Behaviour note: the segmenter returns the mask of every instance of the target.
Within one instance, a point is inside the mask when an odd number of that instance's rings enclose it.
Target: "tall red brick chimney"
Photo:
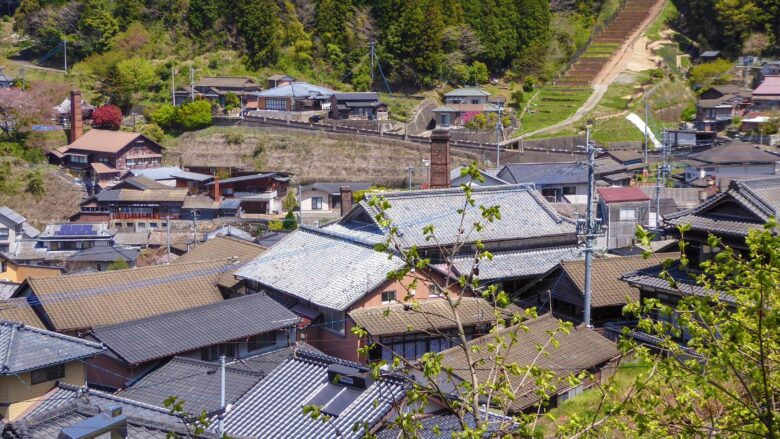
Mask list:
[[[72,143],[83,135],[82,106],[82,101],[81,92],[78,90],[72,90],[70,93],[70,100],[71,104],[70,111],[70,123],[71,125],[69,138],[69,142]]]
[[[341,200],[340,211],[342,217],[346,215],[351,209],[353,204],[352,191],[350,186],[341,186],[340,189]]]
[[[434,189],[439,188],[450,188],[450,166],[449,168],[450,159],[449,144],[450,134],[449,130],[443,129],[435,129],[431,135],[431,152],[430,175],[430,188]]]
[[[219,176],[215,176],[214,185],[214,199],[217,203],[221,203],[222,199],[222,195],[220,191],[220,180]]]

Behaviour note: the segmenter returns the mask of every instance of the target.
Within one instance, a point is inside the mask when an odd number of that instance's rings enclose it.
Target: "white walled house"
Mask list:
[[[775,175],[776,169],[776,163],[780,157],[762,149],[757,145],[734,141],[722,146],[718,146],[702,152],[690,155],[688,164],[686,166],[685,179],[686,183],[693,184],[708,178],[714,179],[716,185],[721,185],[721,179],[730,180],[743,177]]]
[[[333,182],[329,183],[316,183],[309,185],[300,187],[300,198],[299,202],[301,211],[308,212],[327,212],[337,210],[341,208],[341,187],[349,187],[351,193],[369,188],[373,185],[369,183],[339,182]]]

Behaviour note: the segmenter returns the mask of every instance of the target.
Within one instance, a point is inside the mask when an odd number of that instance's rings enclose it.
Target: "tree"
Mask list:
[[[471,83],[479,85],[487,83],[489,79],[489,72],[487,66],[483,63],[478,61],[474,61],[471,66],[469,70],[469,78]]]
[[[276,2],[271,0],[247,0],[239,3],[238,33],[242,36],[246,50],[246,63],[249,68],[258,69],[276,63],[280,55],[280,38],[281,28],[278,16],[280,12]]]
[[[46,191],[44,183],[42,173],[37,170],[29,173],[27,177],[27,185],[25,191],[37,197],[44,195]]]
[[[298,205],[297,198],[296,200],[295,191],[289,190],[283,202],[283,209],[286,211],[291,211],[295,209]]]
[[[137,92],[146,91],[157,82],[158,77],[152,64],[147,59],[140,57],[134,57],[117,62],[116,66],[117,72],[123,88],[131,92]]]
[[[145,124],[140,127],[140,131],[143,135],[152,140],[159,143],[164,139],[165,134],[163,130],[157,125],[153,123]]]
[[[0,130],[6,135],[9,140],[21,142],[25,140],[31,131],[32,125],[42,122],[48,117],[52,103],[52,97],[45,94],[52,90],[34,88],[30,91],[26,92],[16,88],[2,88],[0,92]]]
[[[438,79],[439,71],[444,59],[444,55],[442,47],[443,39],[444,20],[438,2],[431,0],[410,0],[403,3],[398,18],[389,26],[387,40],[388,49],[401,68],[400,78],[413,79],[421,86],[426,87],[433,85]],[[408,73],[403,72],[403,68],[407,69]]]
[[[419,253],[416,247],[405,247],[399,239],[399,225],[394,224],[387,214],[393,206],[381,196],[372,197],[368,203],[376,213],[374,218],[387,233],[386,239],[375,245],[375,250],[403,260],[403,266],[387,275],[388,280],[402,284],[406,312],[421,313],[420,319],[430,319],[433,315],[426,314],[414,298],[416,289],[422,282],[437,290],[445,307],[434,318],[453,321],[455,332],[433,329],[428,335],[445,339],[464,357],[465,370],[456,371],[447,366],[441,353],[428,352],[418,360],[395,356],[392,365],[383,360],[371,365],[373,377],[378,377],[382,368],[389,366],[394,370],[406,369],[408,373],[399,377],[408,379],[407,402],[396,407],[386,424],[400,430],[401,437],[419,437],[419,420],[433,400],[445,406],[447,411],[455,417],[460,429],[453,437],[473,438],[492,437],[531,437],[537,413],[521,414],[504,418],[498,422],[488,422],[486,412],[505,415],[509,401],[514,398],[515,386],[534,385],[543,400],[565,379],[573,386],[581,382],[579,377],[555,377],[554,372],[538,366],[538,360],[555,349],[557,336],[570,330],[571,323],[562,323],[549,333],[546,341],[534,342],[538,356],[518,364],[506,354],[516,344],[531,342],[522,337],[527,327],[524,322],[535,317],[534,310],[508,312],[509,296],[494,285],[486,286],[478,280],[479,264],[493,257],[475,235],[491,227],[500,227],[500,205],[477,205],[470,184],[462,184],[463,204],[452,213],[464,227],[453,235],[438,231],[431,225],[421,226],[426,240],[433,243],[448,242],[437,246],[437,271],[450,274],[457,255],[473,262],[456,276],[433,276],[430,258]],[[461,298],[465,295],[484,297],[493,307],[493,313],[485,313],[485,324],[492,328],[481,346],[470,345],[461,318]],[[462,175],[475,181],[484,181],[476,164],[463,167]],[[358,350],[364,355],[382,345],[380,341],[374,341]],[[317,406],[306,406],[303,411],[316,418],[323,414]],[[355,326],[352,331],[358,337],[367,338],[367,331]],[[411,273],[421,277],[409,282],[407,276]],[[487,401],[489,408],[481,405]]]
[[[619,435],[618,431],[641,437],[747,437],[780,438],[780,369],[776,366],[780,353],[780,338],[777,334],[780,311],[778,289],[780,282],[780,236],[776,219],[771,217],[763,228],[750,231],[745,241],[747,250],[730,249],[720,238],[710,235],[707,244],[718,254],[696,267],[689,267],[685,235],[690,229],[689,225],[677,226],[681,236],[679,261],[665,260],[660,276],[681,299],[673,308],[654,298],[627,305],[624,312],[639,319],[636,329],[655,338],[660,356],[646,346],[637,344],[627,330],[620,344],[650,366],[647,372],[637,377],[623,402],[605,405],[593,418],[577,420],[569,433],[593,430]],[[654,238],[639,226],[636,237],[645,246]]]
[[[237,95],[235,93],[229,92],[225,95],[225,108],[228,110],[234,110],[232,109],[240,108],[241,104],[239,99]]]
[[[120,24],[126,27],[130,23],[140,20],[142,18],[142,14],[144,10],[144,2],[141,0],[115,0],[114,16],[116,17]]]
[[[726,60],[717,60],[710,63],[703,63],[692,66],[689,72],[689,81],[693,88],[703,91],[713,85],[721,84],[726,82],[731,78],[728,73],[734,65],[730,62]]]
[[[107,0],[87,0],[83,3],[82,14],[78,24],[78,29],[81,37],[80,39],[88,53],[101,53],[111,47],[113,37],[119,32],[119,26],[117,21],[111,13],[111,7]]]
[[[96,108],[93,112],[92,122],[94,127],[104,129],[117,130],[121,128],[123,120],[123,115],[121,109],[114,105],[106,105]]]
[[[291,210],[289,211],[288,211],[283,221],[282,220],[284,230],[288,230],[289,231],[297,229],[298,227],[297,221],[293,212]]]
[[[110,263],[107,268],[108,271],[112,271],[119,270],[129,269],[130,267],[127,261],[122,259],[120,259]]]
[[[176,122],[183,130],[197,130],[211,125],[212,121],[212,107],[211,103],[205,100],[197,100],[193,102],[187,103],[178,108],[176,115]]]
[[[177,122],[177,108],[170,104],[163,104],[150,111],[145,116],[153,123],[164,129],[169,129]]]

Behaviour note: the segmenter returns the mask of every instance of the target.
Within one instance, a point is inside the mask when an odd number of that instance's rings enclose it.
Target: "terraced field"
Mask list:
[[[532,102],[529,111],[521,121],[521,129],[520,133],[528,133],[557,123],[566,119],[575,113],[583,104],[592,93],[591,86],[579,87],[568,87],[553,86],[542,89]]]

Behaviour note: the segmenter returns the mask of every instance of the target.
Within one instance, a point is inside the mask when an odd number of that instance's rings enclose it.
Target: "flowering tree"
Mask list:
[[[7,138],[14,141],[22,141],[31,131],[32,125],[44,121],[51,112],[51,106],[46,97],[34,92],[26,92],[16,88],[4,88],[0,90],[0,129]]]
[[[106,105],[96,108],[93,113],[92,120],[93,127],[113,130],[117,130],[121,128],[123,117],[122,112],[119,107],[112,105]]]

